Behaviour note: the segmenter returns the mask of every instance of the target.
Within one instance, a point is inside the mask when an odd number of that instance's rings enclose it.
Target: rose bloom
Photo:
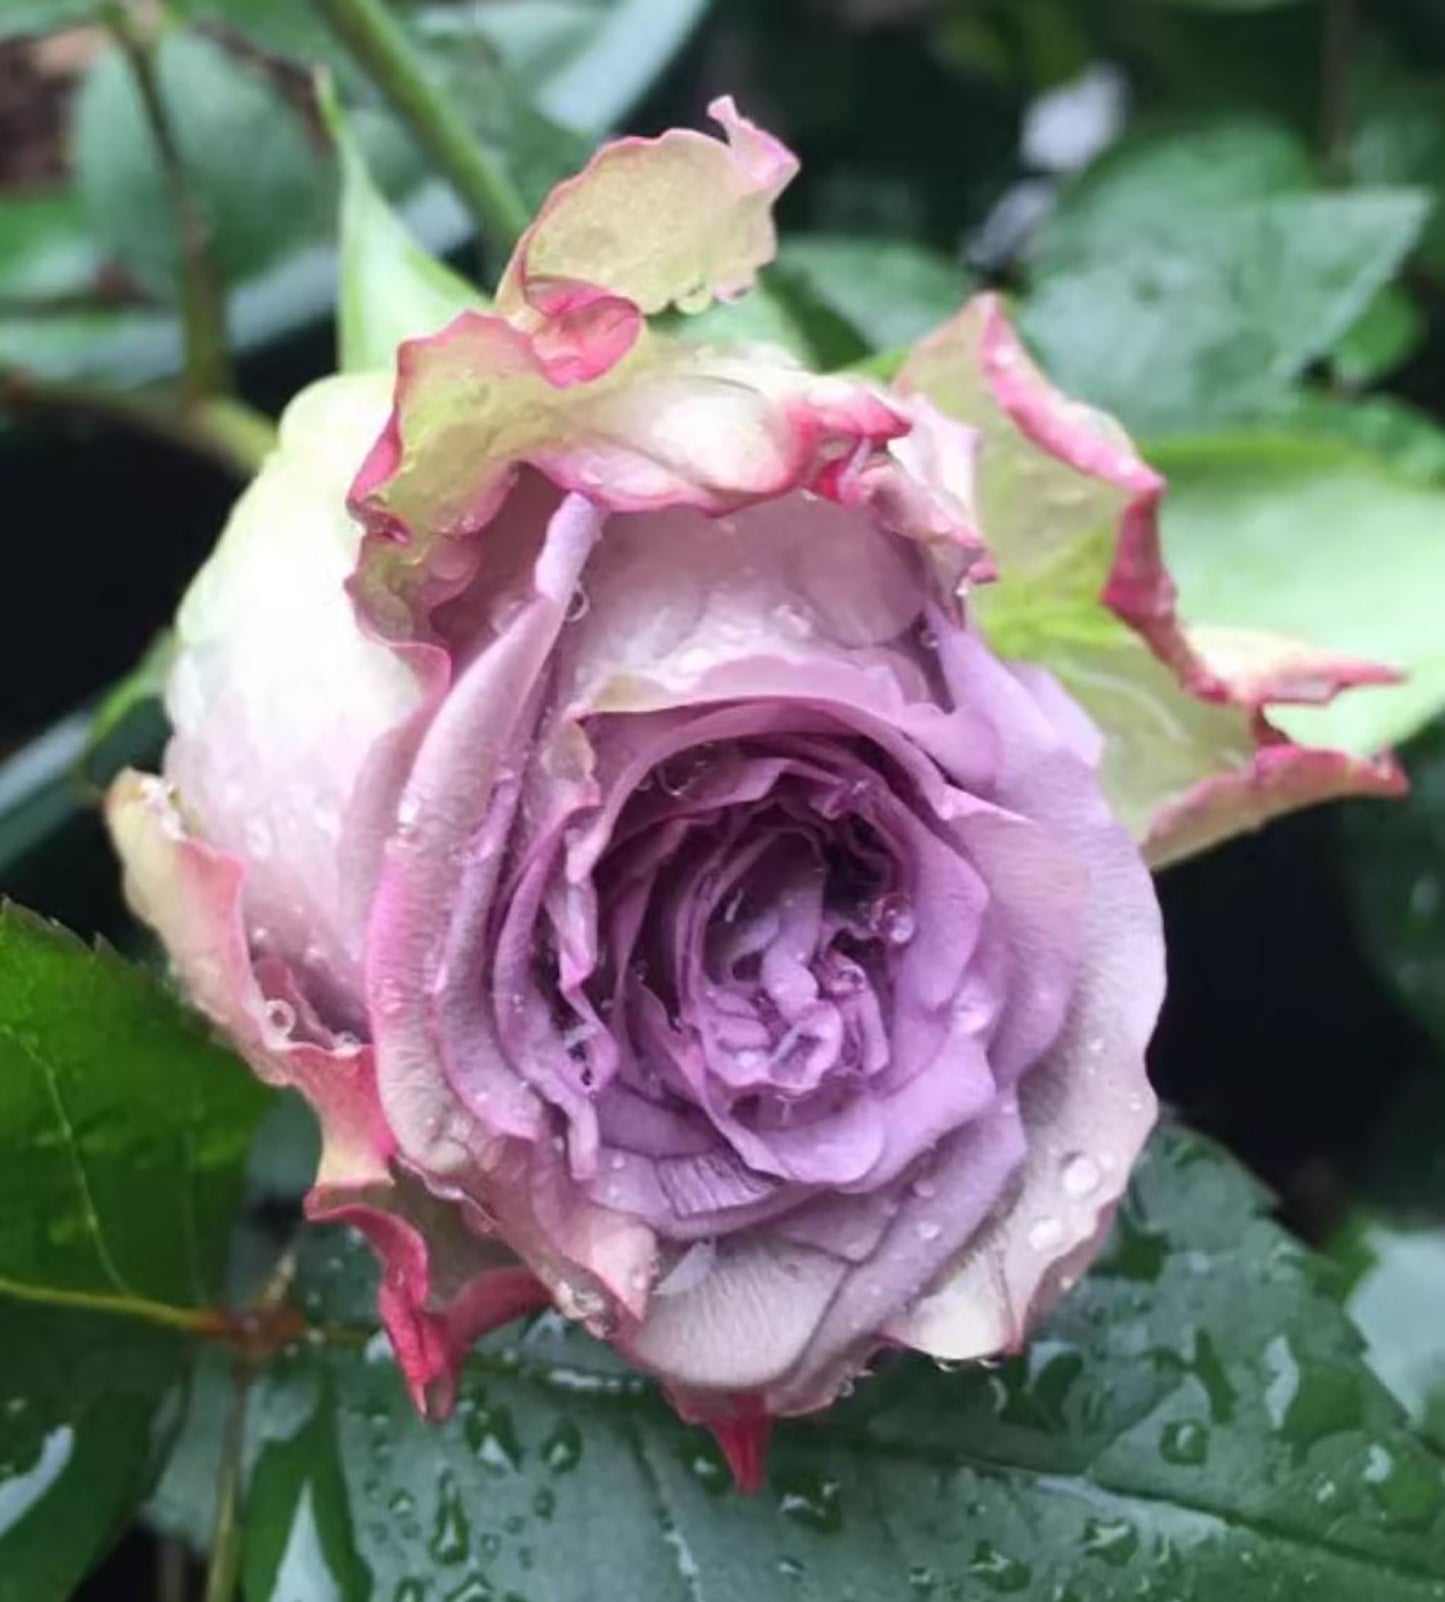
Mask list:
[[[164,780],[124,775],[108,809],[136,909],[161,932],[182,982],[264,1078],[305,1092],[325,1136],[310,1215],[354,1223],[384,1260],[380,1311],[419,1406],[446,1411],[458,1364],[481,1331],[550,1302],[660,1378],[681,1412],[715,1428],[744,1480],[756,1480],[767,1419],[824,1406],[886,1345],[958,1361],[1013,1350],[1094,1253],[1156,1112],[1143,1061],[1164,988],[1160,919],[1138,836],[1161,858],[1302,799],[1394,780],[1389,770],[1290,747],[1262,721],[1266,696],[1318,698],[1363,671],[1255,648],[1247,688],[1233,690],[1174,625],[1153,522],[1161,485],[1110,422],[1054,393],[1031,368],[992,299],[977,300],[915,352],[892,391],[843,374],[819,378],[768,347],[704,348],[647,328],[647,315],[743,292],[774,248],[770,204],[796,167],[788,151],[719,102],[728,145],[686,130],[609,146],[547,202],[505,274],[496,305],[401,346],[395,373],[335,377],[303,394],[180,612]],[[1140,764],[1127,732],[1104,734],[1047,671],[995,656],[972,616],[992,590],[1006,597],[1022,540],[1054,554],[1118,522],[1101,571],[1113,650],[1205,721],[1211,755],[1244,741],[1229,772],[1174,773],[1142,802],[1105,797],[1099,763]]]

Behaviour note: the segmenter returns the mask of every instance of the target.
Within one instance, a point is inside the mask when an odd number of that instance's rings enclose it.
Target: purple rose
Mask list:
[[[645,328],[647,313],[745,289],[774,245],[768,207],[794,168],[788,152],[721,104],[729,146],[687,131],[610,146],[546,204],[505,277],[497,305],[401,347],[397,376],[334,378],[305,393],[181,611],[165,779],[123,778],[109,807],[135,906],[163,935],[186,986],[267,1079],[300,1087],[320,1115],[325,1146],[310,1213],[356,1223],[384,1259],[382,1314],[419,1404],[446,1409],[457,1363],[480,1331],[550,1300],[660,1377],[682,1412],[716,1428],[744,1478],[755,1476],[765,1420],[823,1406],[886,1344],[963,1360],[1013,1349],[1095,1250],[1155,1112],[1142,1061],[1164,986],[1160,921],[1145,861],[1099,785],[1100,732],[1046,671],[999,660],[970,622],[970,584],[990,565],[974,506],[1013,529],[1094,498],[1124,525],[1109,599],[1165,655],[1179,655],[1151,517],[1160,485],[1115,433],[1032,378],[1018,401],[964,350],[988,417],[952,423],[924,397],[803,371],[772,350],[693,347]],[[991,356],[1023,361],[990,301]],[[1040,459],[1073,496],[1029,498]]]

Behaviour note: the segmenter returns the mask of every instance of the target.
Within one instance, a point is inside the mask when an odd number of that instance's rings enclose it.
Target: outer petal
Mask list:
[[[792,152],[739,114],[729,96],[714,101],[708,111],[726,130],[727,144],[690,129],[673,129],[654,139],[627,138],[604,145],[579,175],[556,186],[519,244],[498,291],[498,308],[511,317],[527,306],[545,313],[555,312],[559,288],[564,298],[576,282],[594,285],[650,314],[672,305],[698,311],[715,297],[732,298],[750,287],[759,268],[773,258],[776,242],[770,208],[799,166]]]
[[[198,834],[212,847],[246,860],[245,903],[250,928],[264,933],[268,948],[301,963],[338,997],[359,989],[361,925],[347,914],[349,874],[342,865],[353,805],[381,738],[415,711],[421,697],[416,678],[391,651],[361,634],[344,587],[360,541],[360,529],[345,512],[345,492],[387,410],[385,380],[368,377],[327,380],[302,393],[284,414],[279,447],[237,504],[218,545],[188,592],[178,618],[178,653],[166,695],[174,736],[167,753],[166,774],[180,789]]]
[[[973,606],[993,645],[1005,654],[1052,669],[1105,735],[1101,775],[1117,810],[1160,866],[1299,806],[1351,793],[1394,793],[1399,773],[1388,757],[1369,761],[1291,745],[1263,715],[1267,704],[1320,702],[1347,688],[1393,681],[1390,669],[1338,660],[1298,642],[1221,629],[1182,630],[1174,613],[1174,589],[1162,562],[1156,521],[1164,482],[1140,460],[1114,421],[1055,392],[1036,370],[1009,327],[997,298],[986,294],[918,345],[898,375],[899,388],[920,393],[979,430],[978,496],[984,528],[1005,582],[977,593]]]
[[[393,639],[423,635],[430,610],[466,584],[475,557],[464,542],[497,512],[521,464],[530,463],[558,484],[613,510],[643,510],[682,504],[716,513],[813,484],[839,460],[908,432],[909,418],[865,384],[841,378],[818,378],[766,354],[714,351],[645,336],[616,365],[585,382],[558,381],[542,336],[525,333],[499,317],[467,314],[433,337],[408,342],[400,350],[395,412],[356,481],[352,501],[371,531],[355,581],[356,595],[374,626]]]
[[[418,1406],[440,1413],[449,1409],[454,1367],[479,1334],[538,1305],[543,1294],[533,1278],[490,1242],[465,1229],[395,1167],[396,1146],[378,1101],[372,1048],[324,1028],[273,961],[267,964],[267,986],[249,954],[242,907],[243,863],[193,837],[169,787],[159,780],[128,772],[117,780],[107,799],[107,820],[125,867],[126,893],[134,911],[158,933],[187,992],[219,1026],[263,1080],[301,1090],[319,1116],[323,1156],[306,1209],[312,1218],[350,1222],[365,1232],[383,1261],[381,1311]]]
[[[1164,989],[1163,942],[1159,916],[1147,870],[1092,788],[1069,782],[1065,765],[1031,763],[1026,755],[1048,713],[1021,684],[1003,725],[1016,744],[1001,797],[1040,822],[1088,864],[1091,879],[1084,920],[1085,956],[1063,1033],[1044,1061],[1024,1075],[1017,1095],[1026,1148],[1018,1182],[1008,1198],[934,1282],[931,1292],[889,1328],[893,1338],[943,1358],[967,1360],[1017,1348],[1028,1329],[1096,1247],[1155,1116],[1155,1100],[1145,1073],[1144,1052],[1156,1020]],[[976,693],[983,675],[1000,692],[986,653],[967,640],[946,665],[956,697]]]

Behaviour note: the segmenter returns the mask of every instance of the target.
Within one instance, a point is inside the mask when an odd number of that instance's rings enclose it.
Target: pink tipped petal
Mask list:
[[[819,378],[782,362],[646,338],[601,377],[562,384],[548,334],[525,334],[495,315],[464,314],[438,334],[401,347],[395,411],[355,482],[352,503],[370,531],[352,587],[369,623],[388,639],[425,638],[430,611],[470,582],[477,558],[468,540],[498,513],[523,463],[533,465],[556,484],[611,510],[640,511],[682,504],[716,514],[819,482],[841,461],[908,432],[909,418],[868,385],[839,377]]]
[[[1256,710],[1273,703],[1287,705],[1325,705],[1347,689],[1395,684],[1404,677],[1397,668],[1344,656],[1283,635],[1221,625],[1198,625],[1185,628],[1190,648],[1206,668],[1209,682],[1225,686],[1230,700]]]
[[[245,869],[240,860],[193,838],[171,788],[158,779],[127,771],[114,782],[106,801],[107,823],[124,865],[126,896],[134,912],[161,936],[184,988],[268,1083],[300,1089],[319,1116],[323,1142],[318,1184],[363,1186],[385,1180],[394,1144],[377,1101],[370,1047],[323,1030],[317,1040],[296,1037],[296,1008],[285,998],[264,993],[249,953],[241,908]]]
[[[748,289],[777,248],[771,206],[797,170],[797,161],[783,145],[740,115],[728,96],[712,103],[710,113],[726,132],[727,143],[692,130],[675,128],[656,138],[624,138],[601,147],[581,173],[553,189],[515,251],[498,292],[498,309],[513,317],[529,308],[545,317],[554,315],[558,285],[593,284],[651,314],[673,305],[697,311],[714,298],[731,298]]]
[[[1298,747],[1260,720],[1261,745],[1240,768],[1203,779],[1155,813],[1144,841],[1145,855],[1156,869],[1198,853],[1242,831],[1258,828],[1276,817],[1314,804],[1355,796],[1399,797],[1409,789],[1405,773],[1391,754],[1366,759],[1340,751]]]
[[[416,1410],[427,1419],[444,1420],[454,1408],[458,1375],[467,1355],[481,1336],[551,1304],[549,1292],[527,1269],[502,1261],[507,1254],[493,1243],[465,1236],[466,1274],[450,1287],[437,1283],[436,1257],[462,1230],[457,1222],[439,1220],[437,1208],[423,1204],[420,1211],[427,1224],[425,1231],[391,1208],[400,1197],[358,1201],[319,1186],[307,1200],[307,1215],[314,1221],[351,1225],[365,1236],[383,1266],[377,1307]]]
[[[972,609],[998,651],[1053,672],[1103,735],[1100,772],[1115,807],[1157,864],[1172,861],[1293,808],[1351,793],[1394,793],[1399,783],[1394,764],[1290,746],[1261,714],[1271,705],[1322,704],[1344,690],[1395,682],[1392,670],[1263,633],[1204,625],[1181,626],[1174,612],[1175,590],[1162,561],[1157,515],[1164,486],[1113,420],[1058,393],[1040,374],[1013,333],[996,295],[982,295],[913,350],[896,380],[904,392],[921,394],[978,431],[977,489],[983,533],[1003,581],[973,595]]]
[[[762,1490],[773,1421],[768,1415],[753,1411],[734,1418],[720,1418],[709,1422],[708,1427],[715,1438],[733,1475],[735,1487],[743,1495],[756,1495]]]
[[[1087,591],[1147,637],[1164,660],[1183,660],[1186,656],[1173,621],[1174,587],[1163,564],[1157,513],[1165,482],[1138,455],[1126,433],[1111,417],[1059,393],[1045,380],[1014,333],[997,294],[976,296],[953,318],[914,347],[895,380],[896,388],[925,396],[943,412],[979,431],[977,490],[984,536],[1008,585],[982,598],[980,617],[989,625],[989,606],[1026,606],[1023,592],[1034,584],[1063,578]]]

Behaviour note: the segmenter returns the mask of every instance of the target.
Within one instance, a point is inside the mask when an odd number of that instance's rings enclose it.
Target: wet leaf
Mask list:
[[[217,1286],[249,1136],[268,1095],[150,976],[13,906],[0,907],[0,1296],[53,1292],[188,1305],[204,1304]]]
[[[175,1334],[126,1320],[8,1304],[0,1312],[0,1602],[66,1602],[81,1579],[117,1537],[154,1476],[175,1410],[175,1390],[181,1371],[182,1343]]]
[[[1300,708],[1278,715],[1279,724],[1301,741],[1365,753],[1407,738],[1445,705],[1445,652],[1439,622],[1445,598],[1445,489],[1405,478],[1388,460],[1339,438],[1240,433],[1156,443],[1146,453],[1169,480],[1163,523],[1166,554],[1180,589],[1180,608],[1185,620],[1265,630],[1408,671],[1402,685],[1352,692],[1325,708]]]
[[[247,1601],[524,1597],[552,1602],[691,1602],[711,1596],[824,1599],[1021,1597],[1026,1602],[1100,1602],[1125,1596],[1184,1602],[1304,1595],[1339,1602],[1445,1598],[1445,1490],[1439,1458],[1405,1429],[1399,1408],[1369,1371],[1320,1265],[1269,1220],[1260,1190],[1212,1146],[1184,1135],[1163,1134],[1140,1169],[1105,1259],[1018,1361],[945,1373],[917,1358],[892,1359],[829,1414],[780,1425],[762,1496],[739,1498],[707,1437],[678,1423],[649,1384],[550,1314],[519,1337],[488,1342],[469,1365],[456,1416],[444,1427],[419,1424],[405,1400],[384,1339],[346,1350],[298,1352],[268,1377],[256,1401]],[[305,1270],[311,1313],[343,1316],[367,1300],[343,1236]]]

